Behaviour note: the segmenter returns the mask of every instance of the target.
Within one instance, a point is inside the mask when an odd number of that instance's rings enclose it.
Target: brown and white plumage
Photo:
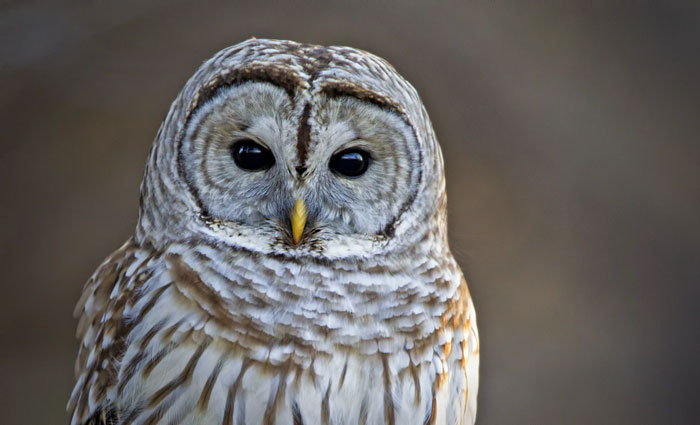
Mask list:
[[[141,207],[135,236],[104,261],[87,284],[78,306],[80,350],[76,363],[77,381],[68,407],[72,424],[429,424],[473,424],[478,383],[479,344],[474,308],[463,276],[447,244],[443,160],[425,109],[414,89],[386,62],[366,52],[343,47],[323,47],[283,41],[253,39],[219,52],[195,73],[173,104],[154,142],[141,190]],[[236,169],[229,152],[233,140],[255,140],[274,153],[274,166],[256,173]],[[329,157],[351,146],[371,153],[372,161],[363,176],[349,179],[328,172]],[[304,217],[291,219],[300,236],[293,235],[288,218],[302,199]]]

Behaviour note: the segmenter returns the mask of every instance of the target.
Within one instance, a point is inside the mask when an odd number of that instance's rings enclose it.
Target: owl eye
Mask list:
[[[244,139],[236,142],[231,148],[231,154],[237,166],[247,171],[259,171],[268,169],[274,165],[275,161],[273,154],[266,148],[250,139]]]
[[[360,149],[352,148],[337,153],[332,156],[329,165],[330,169],[336,173],[348,177],[357,177],[363,174],[367,171],[371,158],[368,152]]]

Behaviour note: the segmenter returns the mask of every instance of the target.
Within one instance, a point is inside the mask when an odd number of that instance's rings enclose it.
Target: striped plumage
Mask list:
[[[77,381],[68,407],[72,424],[425,424],[473,424],[476,412],[479,348],[475,314],[465,280],[447,245],[443,161],[430,122],[414,89],[384,61],[358,49],[313,46],[273,40],[250,40],[220,52],[202,66],[178,96],[157,136],[145,173],[137,233],[103,263],[88,282],[78,306],[80,349],[76,364]],[[208,167],[207,159],[189,161],[198,152],[199,132],[203,133],[204,152],[215,152],[218,130],[210,137],[205,129],[219,113],[217,109],[246,96],[248,89],[254,102],[266,97],[287,109],[274,120],[285,154],[274,153],[278,163],[288,164],[288,181],[248,205],[242,197],[230,215],[260,206],[262,218],[217,216],[230,207],[199,184],[197,167]],[[367,128],[355,122],[342,128],[364,134],[373,131],[381,141],[375,161],[379,170],[394,170],[391,187],[367,205],[359,194],[355,200],[361,208],[326,214],[336,206],[308,186],[326,184],[314,177],[329,159],[321,154],[324,139],[335,123],[369,116]],[[297,197],[309,203],[309,223],[301,242],[293,241],[284,217]],[[362,181],[344,181],[341,190],[351,190]],[[353,118],[344,118],[343,108],[351,108]],[[342,205],[346,198],[334,197],[332,201]],[[212,168],[209,174],[218,185],[217,175]],[[281,87],[280,95],[266,85]],[[350,97],[360,100],[332,103]]]

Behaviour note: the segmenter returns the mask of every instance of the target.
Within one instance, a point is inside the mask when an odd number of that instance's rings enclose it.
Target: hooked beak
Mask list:
[[[301,239],[305,226],[307,218],[307,208],[305,203],[303,199],[298,199],[295,204],[291,212],[290,220],[291,224],[293,240],[295,245],[298,245]]]

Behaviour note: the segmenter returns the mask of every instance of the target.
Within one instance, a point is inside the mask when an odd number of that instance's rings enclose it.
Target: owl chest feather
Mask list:
[[[128,332],[124,340],[123,354],[120,359],[104,357],[108,350],[93,354],[95,363],[114,362],[110,368],[117,378],[100,387],[100,374],[84,374],[91,410],[100,408],[100,393],[122,423],[245,424],[471,424],[475,411],[475,399],[478,375],[478,340],[471,301],[464,285],[443,286],[444,296],[425,296],[438,302],[414,305],[418,295],[399,297],[401,285],[394,289],[395,294],[369,294],[376,287],[357,288],[360,278],[337,273],[333,284],[322,282],[324,270],[315,271],[317,280],[279,282],[288,274],[299,273],[288,266],[267,265],[276,275],[253,263],[195,262],[192,255],[168,254],[140,283],[138,270],[146,265],[128,268],[122,277],[132,299],[121,307]],[[385,287],[389,282],[380,276],[376,279]],[[104,320],[98,335],[110,324]]]
[[[426,348],[422,359],[411,359],[411,352],[403,347],[393,347],[386,353],[363,354],[354,349],[338,349],[329,353],[312,355],[308,363],[291,355],[274,359],[270,352],[276,350],[285,351],[280,345],[267,345],[267,358],[256,357],[254,350],[242,348],[223,337],[212,337],[204,330],[178,330],[172,334],[170,343],[152,341],[143,349],[143,336],[148,338],[148,325],[164,320],[155,312],[152,317],[145,317],[143,330],[135,329],[135,336],[126,353],[120,371],[120,381],[127,382],[114,396],[120,415],[134,423],[247,424],[446,424],[470,423],[468,376],[466,363],[475,361],[469,354],[469,336],[459,332],[448,342],[455,347],[445,353],[444,344]],[[141,363],[131,378],[127,376],[131,371],[129,367],[139,358]]]

